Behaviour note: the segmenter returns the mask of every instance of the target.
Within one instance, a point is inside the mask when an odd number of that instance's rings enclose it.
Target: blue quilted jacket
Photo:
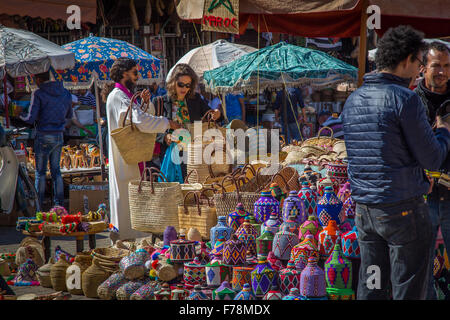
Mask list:
[[[425,109],[418,95],[408,88],[409,80],[385,73],[371,73],[365,75],[363,85],[350,95],[345,104],[342,116],[344,132],[349,164],[348,170],[352,193],[352,198],[359,203],[369,204],[392,203],[422,195],[427,193],[430,184],[424,173],[424,168],[431,170],[438,170],[447,156],[450,146],[450,133],[445,129],[437,129],[434,133],[427,120]]]

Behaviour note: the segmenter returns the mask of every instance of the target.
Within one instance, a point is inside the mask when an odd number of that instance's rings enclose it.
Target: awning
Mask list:
[[[286,33],[308,37],[350,37],[359,36],[360,30],[362,0],[341,0],[337,1],[321,0],[308,1],[284,0],[240,0],[240,32],[244,33],[250,21],[256,30],[258,23],[258,13],[259,15],[259,24],[261,33],[267,31],[281,33]],[[425,0],[369,0],[369,5],[378,5],[381,10],[381,29],[376,32],[381,35],[390,27],[397,26],[402,24],[409,25],[424,32],[426,37],[444,37],[450,35],[450,0],[436,0],[432,2]],[[204,0],[181,0],[177,7],[178,14],[182,19],[200,21],[202,17]]]
[[[70,0],[72,1],[61,0],[0,0],[0,14],[27,16],[34,18],[40,17],[44,19],[49,18],[55,20],[61,19],[65,20],[71,15],[67,13],[67,8],[71,5],[76,5],[80,7],[81,11],[81,22],[89,22],[95,24],[97,15],[97,0]]]

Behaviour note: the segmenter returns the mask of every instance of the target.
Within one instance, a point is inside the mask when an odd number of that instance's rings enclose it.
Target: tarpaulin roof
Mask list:
[[[67,12],[67,8],[71,5],[76,5],[80,7],[81,11],[81,22],[89,22],[94,24],[96,23],[97,9],[97,0],[73,0],[69,1],[65,0],[0,0],[0,14],[27,16],[34,18],[40,17],[41,18],[49,18],[55,20],[61,19],[65,20],[72,14]]]
[[[360,32],[361,13],[363,5],[362,0],[341,0],[337,1],[321,0],[241,0],[239,9],[240,15],[240,32],[244,33],[250,21],[256,29],[259,14],[259,24],[261,32],[271,31],[269,32],[287,33],[310,37],[346,37],[359,36]],[[369,5],[378,5],[381,10],[381,30],[376,31],[382,35],[389,27],[404,24],[408,24],[424,32],[427,37],[441,37],[450,35],[450,0],[435,0],[431,2],[427,0],[368,0]],[[186,20],[200,20],[202,17],[204,0],[181,0],[177,7],[179,17]]]

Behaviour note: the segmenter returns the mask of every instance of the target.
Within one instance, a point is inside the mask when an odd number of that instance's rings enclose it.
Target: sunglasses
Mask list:
[[[425,65],[424,61],[420,59],[419,59],[416,55],[415,60],[419,61],[420,66],[425,66]]]
[[[189,89],[191,88],[191,83],[189,83],[177,82],[177,86],[181,88],[184,88],[185,87]]]

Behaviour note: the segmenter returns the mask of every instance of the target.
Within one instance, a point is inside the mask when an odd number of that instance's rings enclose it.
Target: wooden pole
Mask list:
[[[5,112],[6,124],[6,128],[9,128],[10,124],[9,113],[8,102],[7,87],[7,83],[6,66],[5,69],[5,73],[3,81],[4,89],[4,102]]]
[[[101,120],[100,109],[100,105],[99,92],[98,88],[97,77],[94,81],[95,90],[96,102],[96,109],[97,123],[99,142],[100,153],[101,167],[101,178],[103,182],[105,179],[105,165],[103,159],[104,159],[103,146],[103,140],[100,121]]]
[[[367,47],[367,14],[368,0],[362,0],[362,9],[361,14],[360,33],[359,46],[358,69],[358,87],[362,85],[366,67]]]

